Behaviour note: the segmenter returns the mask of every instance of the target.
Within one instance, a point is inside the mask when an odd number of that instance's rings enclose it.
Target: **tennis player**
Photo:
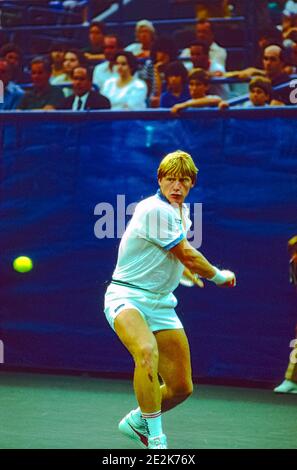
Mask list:
[[[120,243],[117,264],[105,296],[105,313],[109,323],[132,356],[135,362],[134,387],[136,398],[139,406],[124,417],[119,424],[119,430],[144,448],[153,449],[167,449],[167,440],[162,428],[161,413],[171,409],[189,397],[193,390],[189,344],[182,324],[175,311],[177,300],[173,293],[184,275],[192,284],[203,285],[198,275],[222,287],[235,287],[236,281],[234,273],[226,270],[222,271],[208,262],[206,258],[187,241],[186,235],[191,225],[188,209],[184,202],[190,190],[195,184],[198,171],[191,156],[183,151],[178,150],[169,154],[161,161],[158,171],[159,190],[155,195],[143,200],[138,204]]]

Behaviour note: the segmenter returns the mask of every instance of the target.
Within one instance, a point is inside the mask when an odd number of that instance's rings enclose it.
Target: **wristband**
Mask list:
[[[222,271],[220,271],[217,267],[213,266],[214,270],[215,268],[216,273],[212,278],[208,279],[209,281],[213,282],[217,285],[219,285],[224,284],[227,280],[226,276],[225,275]]]

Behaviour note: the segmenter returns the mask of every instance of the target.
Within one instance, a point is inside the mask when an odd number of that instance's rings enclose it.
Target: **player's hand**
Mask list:
[[[223,275],[226,277],[226,281],[224,283],[218,284],[216,284],[220,287],[231,288],[236,286],[236,278],[235,274],[231,271],[227,270],[222,270],[221,273]]]

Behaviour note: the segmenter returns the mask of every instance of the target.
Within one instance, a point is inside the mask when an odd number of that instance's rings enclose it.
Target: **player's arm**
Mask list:
[[[195,285],[201,288],[205,287],[203,282],[197,274],[193,274],[189,269],[185,267],[183,273],[182,278],[180,282],[183,285],[190,287],[193,285]],[[191,283],[184,282],[187,281]]]
[[[234,273],[230,271],[222,271],[217,268],[210,263],[201,253],[191,246],[187,239],[183,239],[179,244],[170,249],[171,253],[178,258],[181,263],[193,273],[196,273],[202,277],[207,279],[213,282],[218,285],[231,287],[235,286],[236,281]]]

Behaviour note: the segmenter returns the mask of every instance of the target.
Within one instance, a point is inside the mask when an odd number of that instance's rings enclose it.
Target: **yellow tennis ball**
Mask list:
[[[29,257],[25,256],[19,256],[21,257],[17,257],[13,262],[13,267],[17,272],[24,273],[29,272],[33,267],[33,263],[31,259]]]

